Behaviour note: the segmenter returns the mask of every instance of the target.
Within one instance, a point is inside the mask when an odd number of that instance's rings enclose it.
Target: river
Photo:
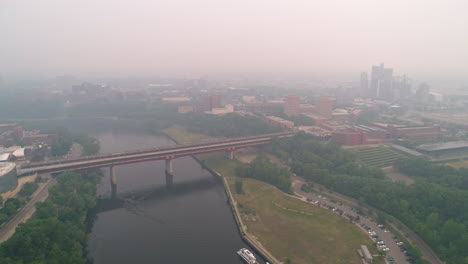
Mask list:
[[[116,167],[118,201],[107,199],[111,193],[108,169],[104,169],[105,174],[98,188],[98,194],[101,198],[98,215],[91,232],[88,245],[89,257],[96,264],[197,263],[243,263],[235,252],[240,248],[246,247],[239,234],[225,195],[222,182],[204,170],[190,157],[173,160],[174,170],[173,186],[166,187],[163,161],[157,161],[127,165]],[[101,143],[101,152],[109,152],[131,150],[141,148],[172,145],[172,141],[167,138],[150,134],[124,131],[120,132],[101,132],[93,134]]]

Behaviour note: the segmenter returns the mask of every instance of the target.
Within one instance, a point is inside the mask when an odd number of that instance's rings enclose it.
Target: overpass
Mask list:
[[[268,134],[250,137],[211,141],[198,144],[182,145],[178,145],[156,148],[151,148],[115,153],[108,153],[77,158],[24,164],[18,168],[18,174],[19,176],[37,173],[57,173],[72,170],[84,170],[97,168],[110,167],[111,185],[114,194],[116,187],[116,178],[114,166],[157,160],[165,160],[166,168],[166,179],[172,183],[173,169],[172,160],[176,158],[216,152],[225,152],[232,159],[235,150],[248,147],[262,146],[270,143],[273,138],[278,137],[278,138],[292,136],[295,132],[284,132],[280,133]]]

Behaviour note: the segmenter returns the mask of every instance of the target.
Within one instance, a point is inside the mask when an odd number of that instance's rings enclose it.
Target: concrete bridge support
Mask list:
[[[166,186],[168,186],[172,185],[173,181],[173,168],[172,159],[168,159],[165,161],[166,169],[165,167],[166,182]]]
[[[226,152],[225,150],[225,155],[228,159],[233,160],[234,158],[234,150],[227,150]]]
[[[117,189],[117,183],[115,170],[114,166],[111,166],[110,169],[110,179],[112,195],[112,198],[114,198],[116,197]]]

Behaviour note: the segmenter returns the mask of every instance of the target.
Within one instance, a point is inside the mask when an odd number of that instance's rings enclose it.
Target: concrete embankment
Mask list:
[[[225,189],[226,194],[228,198],[230,206],[234,216],[236,222],[239,228],[239,231],[243,240],[248,244],[264,259],[271,263],[278,264],[282,263],[278,260],[269,252],[257,241],[251,237],[251,236],[247,231],[247,227],[244,225],[239,212],[236,205],[236,201],[232,198],[232,194],[229,186],[227,181],[225,177],[222,177],[223,182]],[[222,176],[218,174],[218,176]]]

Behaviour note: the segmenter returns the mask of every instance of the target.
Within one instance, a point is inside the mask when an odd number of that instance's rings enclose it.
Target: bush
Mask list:
[[[237,194],[243,194],[243,181],[238,179],[236,179],[235,184],[235,189]]]
[[[35,182],[27,182],[29,183],[25,183],[22,188],[19,192],[18,194],[21,196],[29,196],[33,194],[37,189],[38,188],[38,184]]]

